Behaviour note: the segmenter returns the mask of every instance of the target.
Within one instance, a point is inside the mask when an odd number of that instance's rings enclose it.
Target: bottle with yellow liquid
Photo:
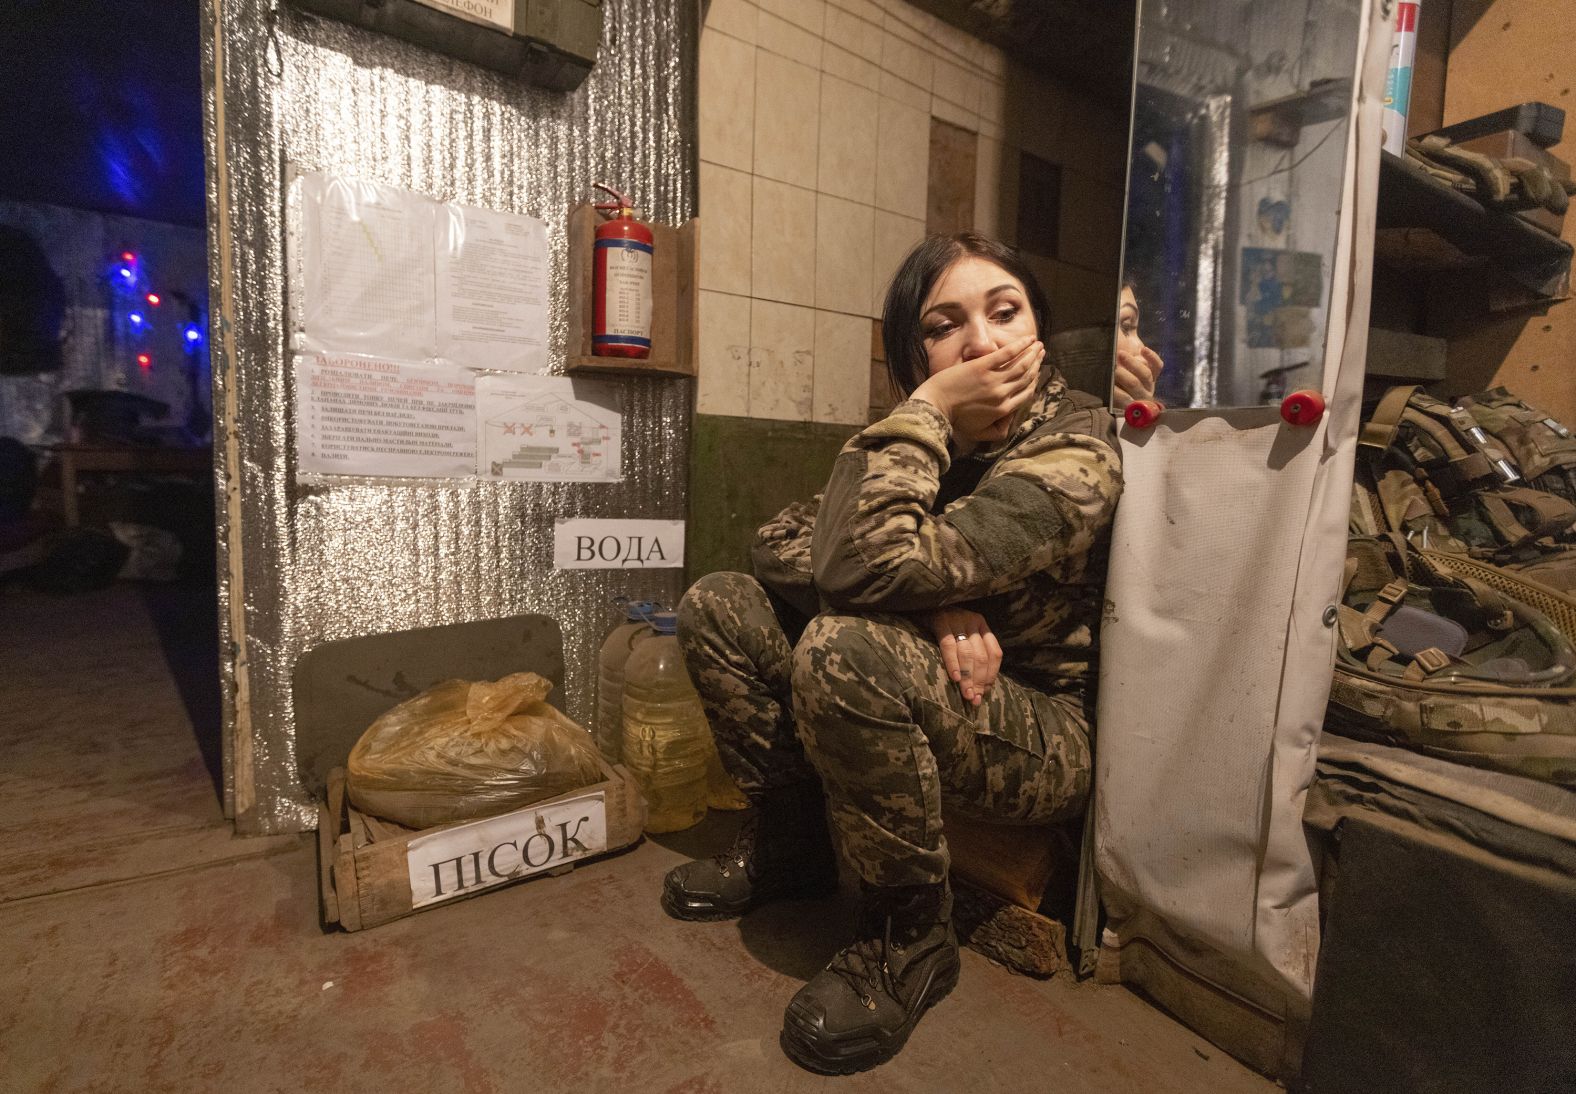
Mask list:
[[[642,601],[624,601],[623,606],[627,620],[609,634],[600,651],[597,718],[594,727],[594,739],[605,760],[610,764],[622,763],[623,707],[623,694],[626,666],[637,644],[656,635],[648,619],[660,609],[655,603]]]
[[[738,787],[723,765],[715,745],[713,736],[708,731],[707,764],[707,803],[709,808],[726,811],[749,809],[751,802]]]
[[[676,635],[676,613],[662,612],[650,616],[654,635],[635,644],[624,671],[622,755],[624,764],[642,791],[648,806],[646,832],[661,833],[686,829],[702,820],[707,809],[708,757],[716,752],[699,697],[689,680]]]

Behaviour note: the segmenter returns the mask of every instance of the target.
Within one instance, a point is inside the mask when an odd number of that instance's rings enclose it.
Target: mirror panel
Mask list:
[[[1139,0],[1123,266],[1124,298],[1130,289],[1138,312],[1136,333],[1129,314],[1118,317],[1117,367],[1124,351],[1136,352],[1133,333],[1164,360],[1155,395],[1169,407],[1237,407],[1276,404],[1290,391],[1320,386],[1360,14],[1359,0],[1315,0],[1269,3],[1252,0]]]

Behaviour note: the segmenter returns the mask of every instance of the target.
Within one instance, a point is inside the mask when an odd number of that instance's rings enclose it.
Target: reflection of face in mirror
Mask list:
[[[1117,409],[1123,409],[1136,400],[1153,398],[1164,364],[1159,355],[1145,344],[1140,335],[1140,309],[1132,284],[1125,284],[1120,292],[1112,400]]]
[[[968,254],[955,262],[939,276],[923,303],[920,321],[930,379],[923,386],[947,390],[957,410],[952,413],[955,440],[965,452],[983,443],[1005,440],[1011,431],[1013,415],[1033,388],[1044,349],[1039,349],[1037,324],[1024,283],[999,265],[983,257]],[[948,371],[977,361],[980,375],[966,377],[959,371],[943,377]],[[1008,378],[1010,395],[993,390]],[[979,411],[958,413],[972,402],[980,403]],[[1005,412],[987,417],[991,409]]]

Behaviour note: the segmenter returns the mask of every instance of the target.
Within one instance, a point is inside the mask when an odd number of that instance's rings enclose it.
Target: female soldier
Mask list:
[[[679,635],[726,767],[757,808],[728,853],[678,866],[664,879],[663,906],[679,919],[734,917],[770,899],[834,891],[838,872],[825,821],[828,808],[842,855],[861,880],[855,939],[790,1001],[781,1036],[786,1053],[804,1067],[832,1073],[865,1069],[896,1054],[925,1010],[950,991],[959,975],[940,802],[983,818],[1034,825],[1072,816],[1082,809],[1090,783],[1090,715],[1107,531],[1122,485],[1111,417],[1097,399],[1068,391],[1057,373],[1039,374],[1047,309],[1039,285],[1013,250],[973,233],[925,239],[902,263],[887,294],[882,337],[892,378],[908,399],[844,445],[823,496],[790,507],[758,531],[754,576],[713,573],[692,586],[680,606]]]

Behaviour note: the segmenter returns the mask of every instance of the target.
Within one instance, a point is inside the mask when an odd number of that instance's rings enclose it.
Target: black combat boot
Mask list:
[[[661,904],[672,917],[687,920],[716,920],[736,917],[773,899],[822,896],[836,892],[838,881],[836,859],[827,826],[823,796],[818,784],[811,783],[768,792],[757,800],[754,812],[745,820],[727,853],[682,864],[669,871],[665,878]]]
[[[948,994],[957,983],[960,966],[958,943],[951,921],[951,894],[946,882],[934,885],[891,887],[862,886],[855,941],[836,955],[829,964],[796,994],[787,1008],[780,1043],[788,1056],[803,1067],[820,1073],[841,1074],[864,1070],[890,1059],[901,1049],[924,1012]]]

